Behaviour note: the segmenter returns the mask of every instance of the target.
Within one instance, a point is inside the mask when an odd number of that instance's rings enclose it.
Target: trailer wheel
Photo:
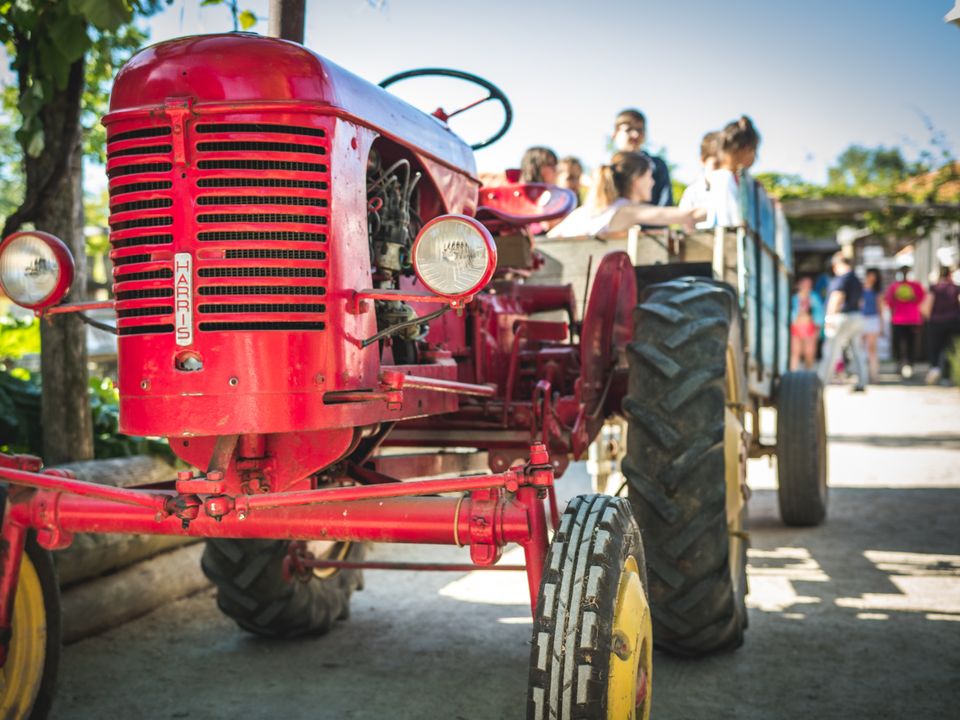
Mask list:
[[[629,499],[643,533],[650,580],[649,593],[657,646],[672,653],[691,656],[740,647],[746,625],[746,535],[743,530],[745,471],[748,445],[743,423],[746,388],[738,301],[730,286],[704,278],[684,278],[648,287],[634,313],[635,333],[629,348],[630,376],[623,409],[629,423],[626,455],[622,465]]]
[[[330,630],[336,621],[348,618],[350,594],[362,586],[362,571],[353,569],[318,570],[299,577],[285,577],[284,564],[290,545],[288,541],[211,539],[207,540],[202,560],[202,568],[207,577],[218,587],[217,602],[222,612],[236,621],[241,628],[258,635],[279,638],[287,638],[310,634],[322,634]],[[362,561],[366,552],[363,543],[330,543],[330,556],[341,560]]]
[[[645,596],[646,576],[642,540],[627,500],[603,495],[585,495],[574,498],[566,508],[549,550],[535,616],[531,653],[527,720],[565,717],[587,720],[648,719],[651,705],[652,640],[650,610]]]
[[[38,546],[31,531],[28,536],[21,564],[14,603],[12,627],[6,663],[0,673],[0,717],[40,719],[47,718],[53,699],[61,648],[61,615],[58,583],[51,553]]]
[[[813,526],[821,524],[826,517],[828,496],[827,483],[827,447],[823,387],[816,373],[808,371],[786,373],[780,381],[777,408],[777,458],[779,489],[778,496],[781,518],[788,526]]]

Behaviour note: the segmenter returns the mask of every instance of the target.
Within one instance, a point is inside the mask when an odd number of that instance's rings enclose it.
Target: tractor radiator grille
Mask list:
[[[174,239],[171,229],[173,222],[173,163],[170,125],[151,125],[109,134],[107,149],[110,204],[109,220],[118,329],[121,335],[155,334],[171,332],[173,328],[173,271],[170,257]]]
[[[329,182],[326,164],[320,159],[328,153],[327,133],[323,128],[263,123],[205,122],[196,126],[197,190],[195,222],[203,248],[197,259],[198,328],[201,333],[249,331],[323,331],[326,311],[327,236],[323,228],[328,224]]]
[[[194,321],[200,333],[280,331],[312,332],[325,330],[328,257],[329,183],[327,130],[302,123],[287,124],[216,121],[210,116],[188,127],[182,146],[189,161],[182,165],[174,157],[178,137],[169,125],[144,118],[141,127],[119,126],[107,139],[108,175],[110,179],[110,225],[118,326],[121,336],[174,332],[174,254],[187,252],[193,257]]]

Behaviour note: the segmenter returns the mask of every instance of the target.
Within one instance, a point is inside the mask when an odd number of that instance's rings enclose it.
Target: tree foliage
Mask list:
[[[19,207],[7,216],[3,234],[8,234],[35,218],[69,167],[72,148],[80,135],[82,116],[91,130],[96,125],[91,119],[103,107],[104,89],[122,56],[143,41],[143,34],[130,24],[136,14],[150,14],[160,7],[163,0],[0,0],[0,38],[11,60],[11,68],[17,80],[16,97],[7,95],[8,113],[18,127],[15,137],[23,151],[25,162],[34,159],[38,175],[31,177],[28,162],[26,192]],[[87,150],[102,152],[102,134],[94,130],[89,136]],[[51,162],[41,162],[46,150]],[[88,108],[86,115],[81,115],[81,106]]]
[[[960,164],[954,160],[944,136],[928,125],[931,135],[930,146],[914,161],[908,161],[899,148],[866,146],[854,144],[845,149],[828,169],[826,183],[821,185],[807,181],[797,175],[777,172],[760,173],[755,176],[771,195],[782,200],[815,199],[853,197],[883,198],[889,202],[887,209],[866,213],[858,220],[878,234],[922,235],[934,224],[944,217],[960,218]],[[800,219],[790,221],[795,231],[812,236],[834,235],[841,225],[850,224],[851,217],[825,220]],[[951,215],[949,211],[930,212],[927,206],[957,203],[957,210]]]

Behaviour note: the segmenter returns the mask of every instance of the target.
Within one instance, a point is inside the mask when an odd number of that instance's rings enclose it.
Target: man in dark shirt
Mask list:
[[[821,379],[825,385],[829,383],[832,377],[841,352],[845,347],[849,347],[853,358],[857,376],[857,383],[853,391],[864,392],[868,377],[867,368],[860,342],[863,329],[863,316],[861,310],[863,286],[841,251],[832,256],[831,264],[835,276],[828,288],[824,334],[826,338],[819,374]]]
[[[646,136],[646,122],[644,114],[635,109],[628,109],[620,112],[616,118],[613,139],[617,151],[643,153],[642,149]],[[659,157],[644,153],[652,160],[654,185],[651,197],[651,203],[660,206],[670,206],[674,205],[671,180],[666,163]]]

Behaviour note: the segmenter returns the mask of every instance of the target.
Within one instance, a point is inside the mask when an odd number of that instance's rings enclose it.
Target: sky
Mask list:
[[[828,167],[849,144],[900,146],[910,159],[930,144],[924,116],[946,136],[954,155],[960,154],[960,28],[943,22],[954,0],[605,0],[540,2],[535,0],[307,0],[306,46],[373,83],[407,68],[444,66],[476,73],[501,88],[513,104],[514,124],[505,138],[476,154],[480,171],[517,167],[525,147],[544,144],[562,155],[577,155],[591,168],[608,159],[613,117],[624,107],[639,107],[647,116],[649,148],[665,152],[677,178],[688,183],[697,176],[700,137],[745,113],[751,117],[763,136],[755,172],[780,171],[823,183]],[[200,7],[200,0],[178,0],[146,22],[152,41],[233,29],[226,7]],[[480,97],[468,86],[453,87],[443,80],[420,80],[396,89],[427,111]],[[490,134],[499,124],[499,110],[486,106],[457,118],[454,128],[470,143]],[[239,8],[252,10],[260,19],[253,31],[267,33],[267,0],[240,0]]]

